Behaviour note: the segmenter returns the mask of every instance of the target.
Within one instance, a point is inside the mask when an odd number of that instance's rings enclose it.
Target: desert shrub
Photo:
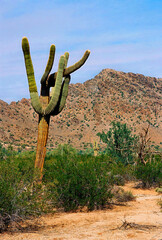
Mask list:
[[[124,191],[124,189],[120,187],[115,187],[112,192],[114,197],[117,202],[126,202],[131,201],[135,199],[135,197],[132,193],[131,191]]]
[[[157,193],[162,194],[162,187],[157,188],[155,189]]]
[[[97,133],[97,136],[99,136],[101,141],[107,144],[107,146],[105,150],[105,152],[113,158],[117,163],[120,162],[121,162],[126,165],[128,164],[132,164],[134,161],[134,154],[136,150],[137,142],[137,136],[132,134],[131,129],[129,129],[127,125],[120,122],[114,122],[114,120],[111,124],[112,126],[108,132],[106,134],[103,130],[102,133]]]
[[[45,203],[45,199],[47,198],[47,193],[41,184],[37,184],[36,180],[39,176],[38,172],[34,171],[33,158],[28,154],[18,155],[13,157],[9,157],[4,160],[0,160],[0,223],[1,221],[0,228],[1,232],[7,229],[7,228],[13,221],[16,222],[23,218],[24,219],[41,214],[47,210]]]
[[[133,166],[131,165],[126,165],[120,162],[116,163],[116,162],[112,160],[110,164],[109,163],[109,168],[111,171],[111,173],[114,184],[118,185],[122,185],[121,186],[125,184],[125,182],[134,180],[135,179]]]
[[[143,187],[149,187],[155,185],[160,186],[162,183],[162,163],[160,159],[157,159],[157,160],[150,162],[152,163],[148,162],[147,161],[146,165],[141,164],[137,164],[135,171],[135,174],[136,178],[142,181]]]
[[[81,208],[85,206],[90,210],[101,208],[108,204],[109,199],[112,197],[111,192],[111,188],[112,184],[110,180],[111,179],[108,173],[107,164],[102,158],[98,157],[87,156],[81,155],[74,155],[73,157],[69,157],[66,155],[62,155],[54,158],[45,162],[45,171],[43,179],[45,183],[49,183],[48,187],[51,193],[51,198],[58,207],[62,207],[66,211],[75,210],[81,207]]]
[[[119,174],[115,175],[112,175],[112,179],[114,184],[118,186],[124,186],[125,184],[125,180],[123,176]]]
[[[88,155],[93,156],[94,155],[94,151],[93,147],[89,148],[87,146],[85,150],[79,150],[78,153],[80,155]]]
[[[159,200],[158,203],[159,207],[160,206],[162,212],[162,200]]]
[[[77,151],[75,148],[74,148],[69,144],[61,144],[49,154],[49,157],[53,156],[66,155],[71,156],[76,155]]]
[[[12,148],[12,146],[9,146],[8,149],[4,148],[2,144],[0,142],[0,161],[6,159],[7,159],[7,157],[15,155],[15,153]]]

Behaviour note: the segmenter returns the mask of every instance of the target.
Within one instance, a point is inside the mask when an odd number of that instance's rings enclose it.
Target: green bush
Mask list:
[[[125,182],[134,180],[135,179],[134,174],[134,170],[132,165],[126,165],[120,162],[116,163],[115,161],[111,161],[111,163],[109,165],[109,169],[111,170],[111,174],[114,184],[119,185],[124,185],[125,183]]]
[[[47,159],[51,158],[55,156],[65,155],[72,156],[77,154],[77,150],[70,145],[68,144],[60,144],[57,148],[52,151],[48,153],[47,154],[46,160]]]
[[[2,144],[0,142],[0,161],[6,159],[7,159],[8,156],[13,156],[15,153],[10,145],[8,148],[8,150],[4,148]]]
[[[140,164],[138,164],[135,170],[135,174],[136,178],[142,181],[143,187],[149,187],[155,185],[159,186],[162,185],[162,163],[160,159],[156,160],[151,162],[152,163],[148,162],[147,161],[146,165]]]
[[[101,141],[107,144],[107,146],[105,150],[105,152],[113,158],[118,164],[118,162],[122,162],[125,165],[134,163],[134,154],[136,150],[137,142],[137,136],[132,134],[131,129],[129,129],[127,125],[120,122],[114,122],[115,121],[111,122],[111,124],[112,126],[106,134],[104,131],[97,133],[97,136],[99,136]]]
[[[10,157],[0,161],[0,223],[1,221],[0,230],[1,232],[7,229],[8,225],[9,225],[14,221],[16,222],[23,218],[24,219],[41,214],[46,211],[48,206],[45,205],[45,200],[47,197],[47,193],[41,184],[37,184],[35,180],[39,177],[39,173],[34,171],[34,162],[33,155],[29,154],[17,155]]]
[[[45,171],[43,181],[47,184],[49,189],[51,193],[51,198],[55,204],[59,207],[63,207],[65,211],[75,210],[81,207],[87,206],[88,210],[98,209],[104,207],[112,196],[111,193],[111,186],[110,177],[108,173],[107,164],[102,158],[98,157],[87,156],[81,155],[74,155],[73,157],[69,157],[66,155],[61,155],[63,156],[58,156],[52,159],[48,159],[45,163]]]

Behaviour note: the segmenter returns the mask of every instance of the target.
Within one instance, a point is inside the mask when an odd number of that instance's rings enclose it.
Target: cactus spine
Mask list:
[[[67,52],[63,55],[60,58],[58,66],[58,70],[56,73],[49,75],[53,65],[55,53],[55,46],[51,45],[48,62],[44,73],[41,79],[41,92],[39,97],[35,80],[33,66],[30,54],[30,49],[28,39],[25,37],[23,37],[22,42],[22,48],[24,56],[25,63],[27,76],[28,80],[31,103],[34,109],[39,115],[38,128],[38,132],[37,149],[36,154],[35,167],[40,169],[42,173],[46,151],[46,146],[48,137],[50,118],[50,116],[54,116],[60,113],[65,106],[66,100],[68,93],[68,89],[70,81],[70,74],[75,71],[83,65],[87,59],[91,51],[87,50],[83,56],[78,62],[71,66],[67,68],[67,64],[69,56]],[[49,91],[51,87],[51,92]]]

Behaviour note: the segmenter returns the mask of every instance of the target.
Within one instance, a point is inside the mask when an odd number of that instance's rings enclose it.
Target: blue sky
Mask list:
[[[55,63],[52,72],[56,71],[59,57],[66,51],[70,52],[69,65],[79,60],[88,48],[92,53],[84,66],[72,74],[71,83],[83,82],[92,78],[105,68],[111,68],[126,72],[140,73],[149,76],[162,77],[162,0],[79,0],[45,0],[0,0],[0,98],[6,102],[17,101],[24,97],[29,98],[28,86],[23,56],[21,46],[21,40],[23,36],[28,36],[38,89],[40,89],[40,80],[46,65],[51,44],[55,44],[56,48]]]

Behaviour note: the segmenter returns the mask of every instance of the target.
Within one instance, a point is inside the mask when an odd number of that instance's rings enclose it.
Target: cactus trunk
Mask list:
[[[44,162],[44,161],[46,153],[46,146],[48,137],[49,127],[49,123],[50,117],[45,116],[40,116],[39,118],[38,131],[37,148],[36,154],[35,167],[40,169],[42,173]]]
[[[47,115],[43,116],[40,114],[39,114],[38,131],[37,148],[36,154],[35,167],[39,169],[42,173],[44,162],[44,161],[46,153],[46,147],[48,136],[49,129],[50,115]],[[47,106],[49,102],[49,97],[47,96],[40,96],[40,101],[42,105],[42,107],[44,110]]]

